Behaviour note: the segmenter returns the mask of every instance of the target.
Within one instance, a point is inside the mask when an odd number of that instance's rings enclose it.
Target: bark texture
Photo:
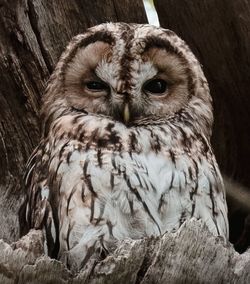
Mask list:
[[[1,76],[0,85],[0,206],[1,210],[0,219],[1,228],[0,237],[9,242],[17,239],[18,231],[17,212],[21,202],[23,194],[20,186],[24,165],[33,149],[37,145],[39,137],[39,121],[38,117],[40,104],[40,98],[44,90],[47,80],[66,45],[73,36],[83,32],[88,27],[107,21],[119,21],[143,23],[147,22],[146,16],[142,1],[138,0],[134,1],[124,0],[121,6],[120,0],[97,0],[93,1],[85,0],[74,0],[70,1],[62,0],[15,0],[11,1],[0,0],[0,72]]]
[[[138,240],[123,240],[117,250],[101,262],[91,264],[83,270],[76,274],[72,274],[61,262],[51,259],[41,254],[42,242],[42,233],[39,231],[32,231],[18,242],[11,245],[0,241],[0,283],[63,283],[110,284],[114,283],[125,284],[180,283],[232,283],[243,284],[250,283],[250,250],[241,255],[234,251],[232,245],[228,244],[224,244],[222,240],[211,235],[200,221],[190,220],[182,226],[180,230],[176,233],[167,233],[161,238],[153,238]]]
[[[237,181],[245,187],[243,191],[246,199],[238,192],[239,186],[235,185],[228,190],[228,197],[230,228],[230,239],[236,246],[239,251],[244,250],[250,243],[250,224],[246,229],[246,223],[250,223],[250,210],[243,206],[246,202],[250,203],[249,195],[250,181],[249,175],[250,171],[250,91],[249,87],[250,79],[250,0],[191,0],[154,0],[155,5],[161,26],[173,30],[186,41],[201,63],[209,83],[214,105],[215,122],[212,140],[217,160],[223,173]],[[248,230],[248,241],[243,244],[237,245],[239,236],[244,230]]]

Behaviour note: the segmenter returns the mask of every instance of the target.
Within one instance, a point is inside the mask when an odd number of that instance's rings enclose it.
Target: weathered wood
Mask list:
[[[245,190],[244,196],[249,196],[250,190],[250,180],[249,176],[250,170],[250,93],[249,89],[250,77],[250,0],[222,0],[218,1],[214,0],[154,0],[155,4],[161,26],[173,30],[186,41],[201,62],[210,86],[212,96],[214,101],[215,117],[215,121],[212,142],[218,162],[222,171],[228,176],[240,182],[241,186],[233,183],[233,192],[231,184],[226,184],[230,186],[228,195],[230,230],[230,239],[234,244],[242,233],[247,220],[246,215],[250,220],[250,209],[243,205],[246,202],[250,203],[250,199],[246,200],[239,198]],[[249,240],[244,244],[240,244],[237,248],[243,252],[250,243],[250,232],[248,232]],[[250,224],[246,230],[250,231]],[[240,187],[241,192],[237,192]]]
[[[40,101],[40,97],[44,90],[46,82],[68,41],[75,35],[82,32],[88,27],[102,22],[113,21],[120,21],[145,23],[147,20],[142,1],[138,0],[134,1],[124,0],[122,6],[119,0],[98,0],[94,1],[82,0],[74,0],[70,1],[62,0],[17,0],[9,1],[1,0],[0,5],[0,72],[1,76],[0,85],[0,206],[1,210],[0,219],[1,228],[0,237],[7,241],[14,241],[18,235],[17,212],[22,199],[22,192],[20,186],[24,165],[38,141],[39,135],[39,121],[38,117]]]
[[[33,251],[37,251],[36,256],[39,254],[42,241],[42,236],[40,231],[33,231],[23,239],[19,241],[18,249],[16,244],[11,246],[0,241],[0,283],[80,283],[84,284],[123,283],[139,284],[166,283],[232,283],[243,284],[250,283],[250,250],[241,255],[235,252],[233,248],[230,244],[224,244],[222,239],[212,236],[200,221],[190,220],[182,226],[178,232],[165,234],[162,238],[152,238],[140,240],[123,240],[117,250],[101,262],[94,263],[78,273],[74,275],[60,262],[41,255],[40,257],[36,259]],[[22,242],[26,245],[24,251],[20,248]],[[28,244],[28,240],[32,240],[32,243]]]

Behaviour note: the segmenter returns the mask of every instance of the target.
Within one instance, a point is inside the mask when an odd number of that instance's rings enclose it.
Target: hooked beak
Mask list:
[[[127,103],[125,103],[123,111],[123,119],[126,125],[128,123],[130,119],[130,115],[129,104]]]

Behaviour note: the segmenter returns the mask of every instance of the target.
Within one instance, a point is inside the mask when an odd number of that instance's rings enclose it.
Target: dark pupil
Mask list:
[[[88,82],[86,85],[88,89],[97,91],[102,90],[108,89],[107,88],[107,87],[104,83],[96,81],[91,81],[92,82]]]
[[[164,80],[160,79],[154,79],[156,80],[152,80],[145,84],[144,89],[145,91],[153,93],[163,93],[165,92],[167,87],[167,83]]]

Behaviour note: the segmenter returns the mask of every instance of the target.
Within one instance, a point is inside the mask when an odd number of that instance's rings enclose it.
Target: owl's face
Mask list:
[[[186,109],[192,104],[205,103],[207,107],[204,112],[209,111],[207,120],[212,120],[211,109],[211,101],[207,84],[199,64],[185,43],[171,31],[147,25],[125,24],[118,23],[114,24],[110,23],[97,26],[90,29],[84,34],[74,38],[61,58],[53,75],[45,97],[45,103],[44,112],[55,114],[55,119],[62,111],[73,112],[78,111],[88,113],[107,116],[128,126],[136,124],[138,120],[145,119],[153,121],[159,118],[173,116]],[[57,109],[60,104],[60,111]]]

